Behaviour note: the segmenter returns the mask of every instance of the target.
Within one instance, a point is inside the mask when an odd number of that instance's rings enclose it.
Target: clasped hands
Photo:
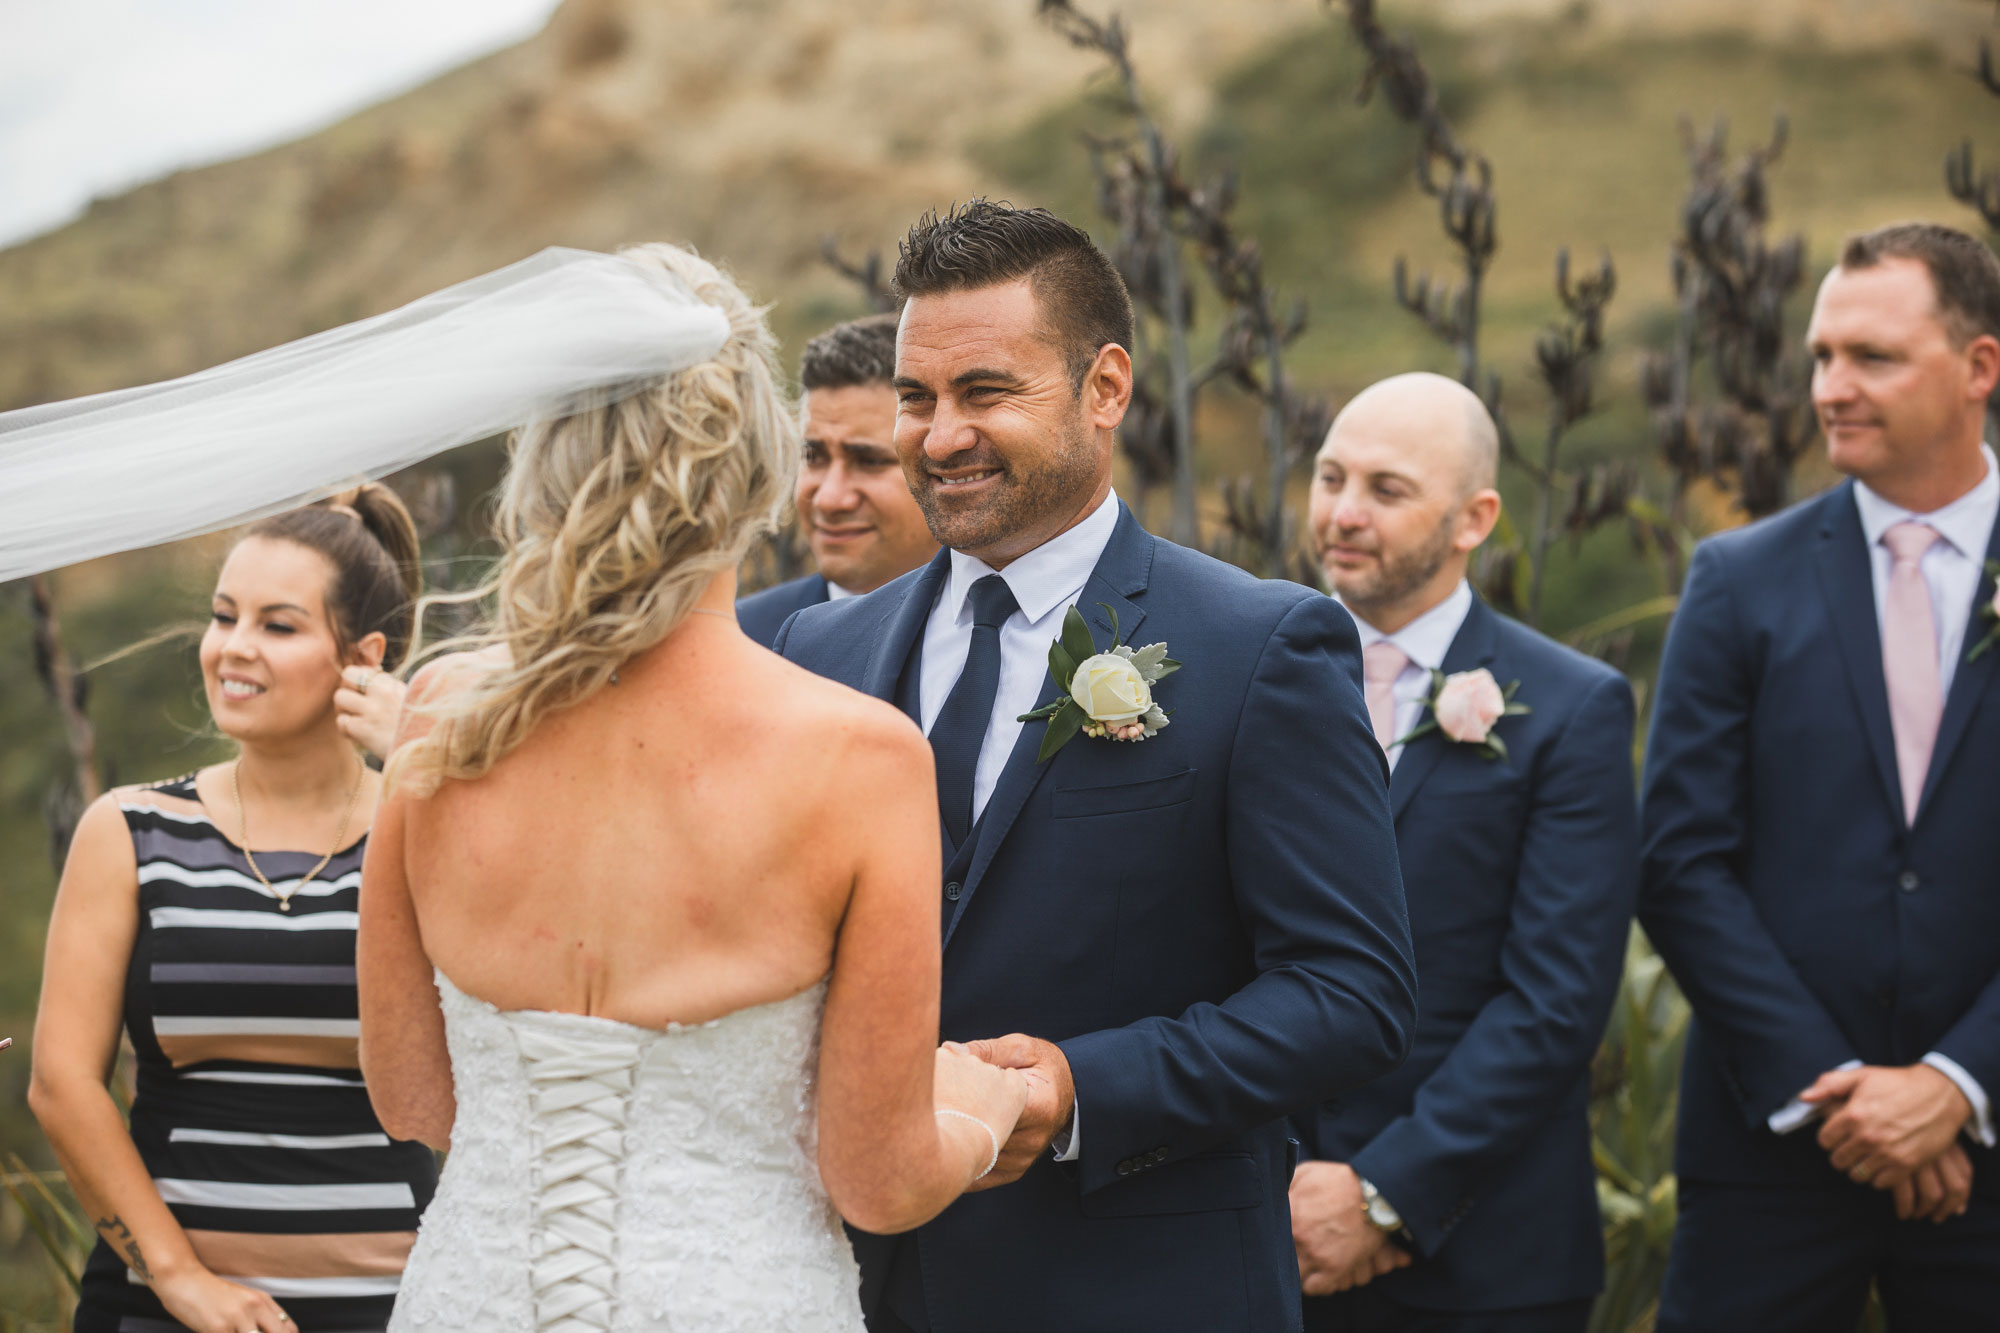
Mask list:
[[[1326,1161],[1304,1161],[1297,1166],[1290,1185],[1291,1222],[1302,1293],[1321,1297],[1355,1288],[1413,1262],[1412,1255],[1366,1218],[1360,1177],[1349,1164]]]
[[[1893,1193],[1897,1217],[1942,1222],[1966,1210],[1974,1171],[1958,1136],[1973,1112],[1966,1096],[1950,1078],[1926,1063],[1904,1067],[1863,1066],[1824,1073],[1799,1098],[1825,1114],[1816,1138],[1835,1166],[1854,1181]]]
[[[1056,1044],[1019,1033],[962,1043],[946,1043],[940,1051],[940,1106],[954,1103],[944,1096],[943,1074],[949,1057],[956,1052],[968,1053],[991,1067],[1019,1071],[1028,1088],[1025,1104],[1004,1141],[993,1169],[968,1186],[971,1193],[1010,1183],[1025,1173],[1049,1148],[1052,1141],[1072,1120],[1075,1103],[1074,1085],[1066,1057]],[[996,1131],[1005,1131],[1005,1125],[996,1125]]]

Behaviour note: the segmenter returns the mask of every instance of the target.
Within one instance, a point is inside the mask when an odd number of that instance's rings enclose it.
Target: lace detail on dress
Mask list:
[[[391,1329],[496,1333],[864,1333],[858,1302],[858,1270],[816,1172],[814,1076],[825,982],[791,998],[697,1026],[655,1031],[598,1018],[532,1011],[504,1012],[464,994],[438,974],[458,1101],[452,1151],[405,1274]]]

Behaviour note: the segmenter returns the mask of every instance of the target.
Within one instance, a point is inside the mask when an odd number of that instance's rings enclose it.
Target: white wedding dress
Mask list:
[[[686,1333],[863,1333],[856,1264],[816,1172],[814,1075],[826,985],[707,1023],[659,1031],[594,1017],[539,1011],[504,1011],[463,993],[438,973],[458,1102],[450,1154],[404,1275],[390,1328],[392,1333],[669,1330]]]

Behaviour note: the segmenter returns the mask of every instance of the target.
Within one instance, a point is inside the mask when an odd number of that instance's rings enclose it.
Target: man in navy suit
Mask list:
[[[873,1333],[1088,1333],[1144,1329],[1252,1333],[1298,1328],[1298,1291],[1285,1196],[1296,1152],[1284,1116],[1390,1072],[1402,1058],[1414,1018],[1414,978],[1383,765],[1361,698],[1354,624],[1335,602],[1291,583],[1265,581],[1147,534],[1110,489],[1114,434],[1131,398],[1132,307],[1116,270],[1081,231],[1044,211],[976,202],[919,222],[900,249],[897,449],[943,554],[872,597],[800,611],[779,634],[779,651],[798,663],[900,705],[928,731],[936,754],[945,868],[942,1035],[1028,1073],[1035,1092],[995,1171],[934,1221],[905,1237],[856,1236],[864,1307]],[[1021,716],[1058,699],[1049,650],[1074,606],[1100,651],[1119,633],[1140,648],[1160,641],[1182,666],[1151,691],[1122,691],[1153,719],[1143,743],[1079,729],[1042,761],[1047,725]],[[1086,691],[1100,720],[1137,732],[1105,699]],[[1116,657],[1095,677],[1120,692]]]
[[[815,573],[749,595],[737,602],[738,623],[753,640],[769,646],[787,617],[803,607],[866,593],[929,561],[938,549],[904,480],[893,446],[896,400],[893,388],[897,316],[876,315],[838,325],[809,341],[801,358],[800,378],[803,391],[804,451],[795,496],[800,525],[818,567]]]
[[[1948,228],[1908,224],[1853,238],[1819,291],[1809,331],[1813,398],[1833,465],[1852,479],[1771,519],[1708,540],[1697,551],[1664,658],[1646,768],[1641,920],[1693,1003],[1676,1145],[1680,1214],[1658,1321],[1660,1330],[1853,1329],[1872,1280],[1896,1329],[1963,1330],[2000,1327],[2000,1180],[1987,1095],[2000,1086],[2000,652],[1987,651],[2000,477],[1982,434],[1987,402],[2000,376],[2000,265],[1982,242]]]
[[[1389,379],[1359,394],[1337,418],[1318,457],[1309,521],[1330,583],[1360,627],[1366,699],[1392,768],[1391,796],[1416,952],[1422,1010],[1412,1054],[1399,1070],[1295,1120],[1306,1152],[1290,1190],[1307,1330],[1332,1333],[1581,1333],[1603,1280],[1603,1251],[1588,1119],[1589,1066],[1619,981],[1637,885],[1638,831],[1632,767],[1633,695],[1621,674],[1490,610],[1467,585],[1467,561],[1498,520],[1497,431],[1479,398],[1452,379],[1415,373]],[[1508,686],[1526,713],[1494,718]]]

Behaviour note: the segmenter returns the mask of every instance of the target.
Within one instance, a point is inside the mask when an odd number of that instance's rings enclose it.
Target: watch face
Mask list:
[[[1371,1223],[1384,1230],[1394,1230],[1400,1228],[1401,1224],[1400,1214],[1381,1197],[1377,1196],[1369,1201],[1367,1207],[1367,1214]]]

